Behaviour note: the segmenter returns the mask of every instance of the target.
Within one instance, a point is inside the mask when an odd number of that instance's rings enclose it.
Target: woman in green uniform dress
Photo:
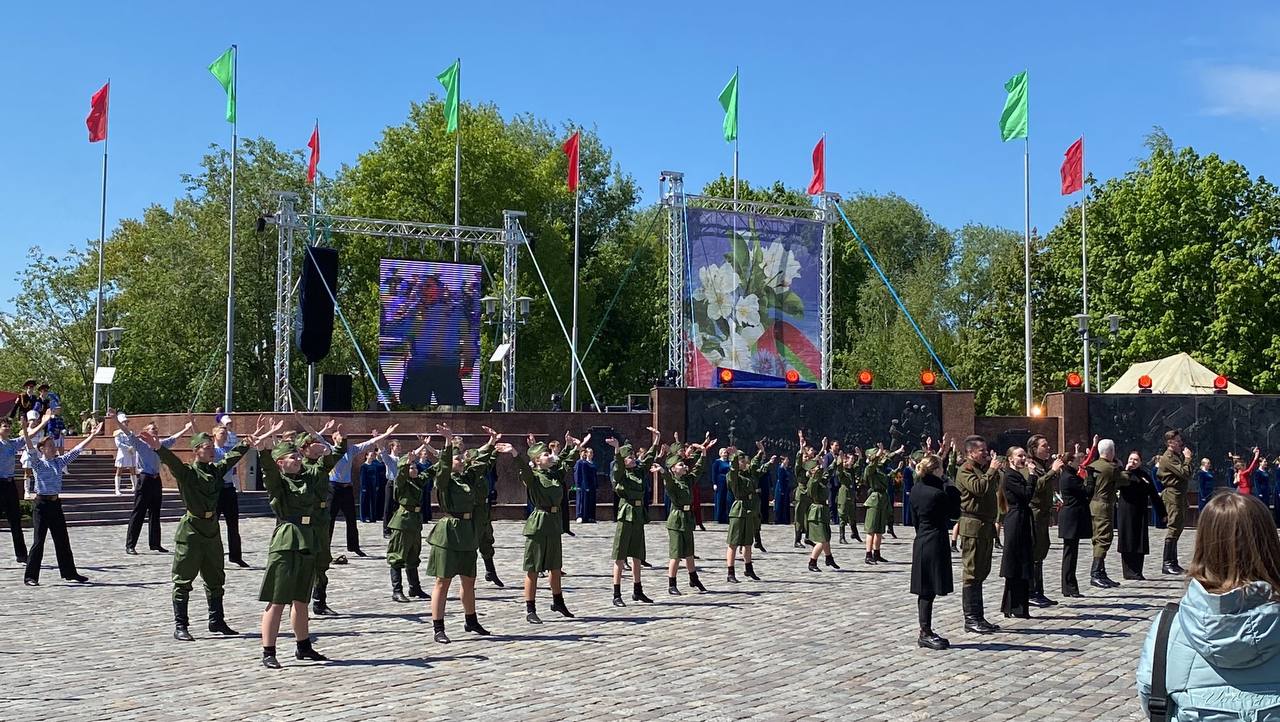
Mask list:
[[[531,433],[528,437],[528,455],[517,457],[517,468],[533,505],[523,529],[525,544],[523,568],[525,572],[523,596],[526,606],[526,621],[535,624],[543,623],[536,613],[536,591],[539,572],[548,572],[553,599],[551,609],[566,617],[574,616],[568,609],[563,597],[561,582],[563,574],[561,504],[564,496],[563,479],[566,468],[571,468],[576,461],[581,447],[589,441],[590,435],[580,442],[566,432],[565,439],[569,447],[558,459],[547,445],[536,441]]]
[[[393,440],[389,452],[382,452],[381,459],[391,478],[391,496],[394,504],[392,516],[387,523],[390,534],[387,545],[387,561],[389,566],[393,601],[409,602],[411,598],[430,599],[430,595],[422,589],[419,572],[421,558],[423,518],[422,511],[422,490],[428,478],[420,473],[416,463],[417,454],[426,448],[425,439],[422,446],[407,454],[401,455],[398,440]],[[402,570],[410,583],[408,595],[404,595],[401,575]]]
[[[869,492],[865,502],[866,512],[865,526],[867,534],[865,563],[872,564],[886,561],[880,551],[883,537],[891,512],[888,492],[890,479],[882,467],[904,451],[901,447],[891,454],[884,448],[867,448],[866,453],[867,465],[863,473],[864,484]]]
[[[828,505],[830,492],[825,469],[817,458],[804,461],[803,473],[807,476],[807,492],[812,504],[808,512],[806,520],[809,540],[814,544],[808,563],[808,569],[812,572],[820,571],[816,561],[820,555],[825,555],[825,565],[839,570],[831,551],[831,539],[830,514]]]
[[[760,580],[753,570],[752,555],[753,544],[760,529],[761,519],[758,492],[758,478],[777,461],[775,456],[768,465],[764,464],[764,441],[757,441],[757,455],[753,459],[734,447],[730,447],[730,458],[731,466],[725,481],[734,499],[729,515],[726,558],[727,582],[738,583],[735,567],[737,551],[741,547],[745,566],[745,575],[754,580]]]
[[[276,642],[284,606],[291,606],[291,621],[296,643],[295,658],[314,661],[327,661],[326,657],[313,649],[309,633],[309,604],[315,575],[314,534],[311,528],[319,502],[303,470],[302,456],[292,443],[280,443],[271,452],[272,463],[263,463],[264,481],[278,522],[269,545],[268,559],[259,598],[268,605],[263,613],[261,622],[262,664],[269,669],[281,668],[276,656]],[[277,432],[284,423],[280,422],[261,437],[250,437],[256,448]]]
[[[694,528],[696,523],[692,511],[692,491],[690,485],[700,477],[706,452],[715,445],[713,441],[699,447],[700,451],[691,469],[689,461],[676,451],[672,451],[665,457],[665,465],[655,464],[649,470],[659,474],[671,504],[671,510],[666,523],[669,539],[668,594],[680,595],[676,582],[676,574],[680,561],[684,561],[689,577],[689,585],[705,593],[706,589],[699,579],[695,564]]]
[[[648,452],[637,459],[630,444],[621,445],[616,438],[610,437],[605,441],[616,450],[611,472],[612,487],[619,501],[612,549],[613,565],[613,606],[625,607],[621,593],[621,581],[624,564],[630,558],[633,581],[632,601],[653,602],[642,591],[641,570],[646,558],[644,531],[647,519],[644,481],[640,475],[652,466],[657,454],[659,434],[656,429],[648,427],[654,436]]]
[[[840,535],[839,542],[843,544],[847,543],[845,528],[849,527],[853,539],[859,542],[863,541],[857,528],[857,485],[856,456],[850,452],[841,455],[836,471],[839,487],[837,495],[838,512],[840,525]]]
[[[794,548],[802,548],[801,537],[807,534],[807,517],[811,502],[807,492],[807,484],[804,477],[804,462],[817,456],[815,450],[807,444],[803,431],[798,431],[798,443],[799,447],[793,467],[796,471],[796,491],[794,497],[793,519],[795,535],[794,542]],[[812,545],[806,536],[805,543]]]

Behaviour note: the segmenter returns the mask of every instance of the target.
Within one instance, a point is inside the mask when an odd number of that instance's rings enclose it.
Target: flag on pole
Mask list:
[[[1074,142],[1067,150],[1064,155],[1064,160],[1060,170],[1061,182],[1061,195],[1069,195],[1083,188],[1083,136]]]
[[[725,112],[722,127],[725,141],[732,141],[738,138],[738,72],[735,73],[721,92],[718,97],[719,102]]]
[[[91,96],[91,109],[86,119],[89,136],[89,142],[93,143],[106,140],[108,129],[109,87],[109,81]]]
[[[310,150],[310,156],[307,173],[307,183],[314,185],[317,168],[320,156],[320,139],[317,121],[307,145]]]
[[[1003,141],[1019,138],[1028,138],[1028,83],[1027,72],[1023,71],[1007,81],[1004,87],[1008,93],[1000,121],[1001,136]]]
[[[806,192],[811,195],[817,195],[825,192],[825,164],[824,160],[825,148],[825,136],[823,136],[814,148],[812,155],[813,169],[813,176]]]
[[[446,91],[445,104],[445,117],[447,125],[447,132],[456,132],[458,125],[460,58],[438,75],[437,79]]]
[[[236,98],[234,56],[234,45],[228,49],[209,65],[209,70],[222,86],[227,95],[226,112],[226,122],[236,123]]]
[[[563,144],[563,149],[567,157],[568,162],[567,181],[568,190],[572,193],[577,191],[579,180],[579,161],[580,131],[575,131],[573,135]]]

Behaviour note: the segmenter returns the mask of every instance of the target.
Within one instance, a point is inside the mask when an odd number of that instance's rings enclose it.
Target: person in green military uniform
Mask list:
[[[672,506],[666,522],[669,545],[668,580],[668,593],[677,596],[681,595],[676,582],[676,572],[682,560],[688,572],[690,586],[705,594],[707,590],[699,579],[695,562],[694,530],[696,523],[692,510],[692,485],[701,477],[707,452],[714,447],[714,440],[697,446],[698,452],[692,463],[677,451],[662,447],[659,455],[665,455],[665,463],[653,463],[649,472],[658,474]]]
[[[303,458],[293,443],[281,442],[271,450],[271,461],[262,465],[264,481],[277,522],[268,550],[268,560],[258,600],[268,603],[261,620],[262,665],[271,669],[282,668],[276,656],[276,643],[284,607],[291,606],[291,622],[296,642],[295,659],[326,662],[326,657],[314,649],[309,633],[308,605],[315,576],[315,544],[325,538],[312,530],[319,520],[316,514],[320,501],[304,468]],[[278,422],[263,437],[251,439],[253,446],[259,449],[284,423]]]
[[[875,564],[886,561],[881,552],[882,540],[892,512],[889,490],[890,479],[883,467],[899,457],[905,450],[903,446],[891,453],[881,446],[865,450],[866,466],[863,471],[863,485],[869,491],[865,501],[866,513],[864,525],[867,532],[865,564]]]
[[[331,418],[317,433],[308,425],[301,413],[294,411],[294,419],[304,431],[295,436],[294,445],[302,456],[302,472],[317,500],[313,524],[309,528],[315,539],[312,552],[315,563],[315,581],[313,585],[311,614],[320,616],[337,614],[327,604],[328,571],[332,562],[331,545],[331,508],[333,492],[329,474],[346,452],[346,442],[340,431],[336,434],[338,448],[331,446],[324,436],[341,427]]]
[[[467,461],[464,467],[467,474],[467,483],[471,488],[475,502],[473,509],[473,523],[476,530],[478,549],[485,568],[485,580],[500,588],[505,586],[498,576],[494,560],[495,552],[494,544],[495,540],[489,496],[488,472],[496,460],[495,443],[502,436],[489,426],[480,426],[491,438],[483,447],[466,451]]]
[[[1043,565],[1050,548],[1050,528],[1052,524],[1054,507],[1054,484],[1064,463],[1063,459],[1053,457],[1049,441],[1042,435],[1036,434],[1029,437],[1026,448],[1030,457],[1023,473],[1034,486],[1030,505],[1033,523],[1033,577],[1030,590],[1029,603],[1042,607],[1054,606],[1058,603],[1045,595]]]
[[[1186,447],[1180,429],[1171,429],[1165,433],[1166,451],[1158,457],[1156,465],[1158,479],[1162,487],[1161,498],[1165,506],[1167,531],[1164,543],[1162,570],[1163,574],[1183,574],[1185,570],[1178,563],[1177,544],[1185,525],[1186,495],[1193,470],[1191,466],[1192,450]]]
[[[565,441],[568,446],[562,456],[556,457],[547,444],[536,441],[531,433],[527,438],[528,445],[526,454],[517,457],[517,468],[531,500],[533,508],[523,528],[525,543],[523,567],[525,574],[523,596],[526,607],[526,620],[534,625],[543,623],[536,613],[536,596],[538,573],[547,571],[553,598],[551,609],[566,617],[573,617],[564,600],[562,589],[563,564],[562,547],[561,508],[565,470],[573,466],[583,445],[589,442],[590,434],[580,441],[566,432]]]
[[[382,451],[381,460],[392,477],[390,495],[394,504],[392,516],[387,522],[389,533],[386,557],[388,563],[393,602],[409,602],[412,598],[431,599],[430,595],[423,590],[419,575],[422,541],[423,518],[422,511],[422,494],[427,477],[419,471],[416,461],[418,452],[425,448],[425,438],[423,445],[407,454],[401,455],[398,440],[392,440],[389,450]],[[404,592],[402,571],[409,584],[408,596]]]
[[[764,441],[757,441],[757,454],[750,458],[743,452],[735,447],[730,447],[730,458],[731,466],[725,481],[734,500],[730,509],[726,553],[727,582],[738,583],[735,567],[737,552],[741,547],[745,568],[745,576],[756,581],[761,580],[753,570],[752,549],[761,524],[760,505],[758,490],[758,478],[763,473],[768,473],[776,464],[777,456],[772,457],[766,465],[764,461]]]
[[[858,488],[857,484],[858,476],[856,465],[861,450],[855,447],[855,453],[848,453],[842,454],[836,469],[838,485],[837,501],[840,533],[839,543],[847,544],[845,528],[849,527],[853,539],[859,542],[863,542],[857,527],[857,502]]]
[[[807,516],[812,502],[807,493],[808,484],[802,478],[804,462],[815,457],[817,452],[809,446],[802,430],[797,432],[798,444],[798,449],[793,467],[796,471],[797,481],[793,502],[794,548],[803,548],[801,541],[803,535],[805,544],[812,546],[812,542],[807,537]]]
[[[647,518],[643,473],[652,467],[658,452],[659,432],[652,427],[647,427],[652,434],[652,441],[645,454],[636,458],[631,444],[621,444],[617,438],[611,437],[605,440],[615,451],[611,474],[613,489],[619,501],[612,549],[613,565],[613,607],[625,607],[621,593],[621,581],[624,565],[629,558],[633,579],[632,601],[651,603],[651,599],[644,594],[641,579],[641,571],[646,558],[644,530]]]
[[[174,639],[187,642],[193,639],[189,632],[188,606],[190,592],[197,575],[202,579],[205,587],[209,614],[208,631],[228,635],[239,634],[226,624],[223,603],[225,572],[223,561],[223,546],[217,516],[217,505],[226,472],[238,463],[248,448],[243,441],[227,451],[221,460],[215,461],[214,441],[209,433],[199,432],[190,441],[194,459],[186,464],[154,436],[145,433],[139,437],[155,451],[176,481],[185,510],[175,532],[175,552],[171,572],[174,586],[172,596],[175,624]],[[262,431],[260,427],[247,437],[251,439]]]
[[[1097,445],[1099,457],[1087,466],[1088,480],[1093,488],[1090,506],[1093,529],[1093,561],[1090,577],[1091,586],[1102,588],[1119,587],[1119,583],[1112,580],[1106,573],[1105,558],[1113,540],[1113,525],[1118,492],[1121,487],[1127,486],[1129,480],[1116,461],[1115,442],[1110,439],[1101,439]]]
[[[984,619],[982,585],[990,573],[999,504],[997,497],[1001,475],[1005,463],[1003,459],[991,459],[986,442],[981,436],[973,435],[963,440],[965,459],[956,472],[955,484],[960,493],[961,513],[958,524],[962,558],[962,603],[966,631],[983,634],[996,631],[1000,628]]]
[[[811,505],[807,513],[806,525],[808,538],[814,545],[808,561],[808,569],[812,572],[820,572],[817,561],[820,555],[825,555],[825,565],[836,569],[840,568],[834,559],[831,547],[830,513],[828,504],[830,491],[827,471],[816,457],[804,461],[800,472],[805,476],[806,495],[810,498]],[[833,463],[840,462],[833,459]]]

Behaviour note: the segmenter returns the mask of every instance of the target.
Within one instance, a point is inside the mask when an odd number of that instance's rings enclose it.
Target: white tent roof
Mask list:
[[[1198,362],[1186,353],[1178,353],[1162,359],[1134,364],[1104,393],[1136,393],[1140,390],[1138,384],[1139,378],[1144,375],[1151,376],[1153,393],[1178,394],[1213,394],[1213,382],[1217,374]],[[1248,395],[1252,393],[1228,381],[1227,394]]]

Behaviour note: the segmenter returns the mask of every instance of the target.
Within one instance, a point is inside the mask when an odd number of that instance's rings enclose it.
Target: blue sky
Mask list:
[[[811,146],[827,132],[829,190],[899,192],[949,228],[973,221],[1015,228],[1022,226],[1022,144],[1000,142],[997,127],[1005,79],[1029,68],[1033,224],[1047,231],[1069,203],[1056,189],[1062,151],[1084,132],[1087,170],[1101,178],[1123,173],[1143,153],[1142,138],[1156,124],[1177,143],[1242,161],[1254,174],[1277,175],[1276,129],[1280,119],[1280,8],[1262,3],[1028,3],[1023,5],[963,3],[741,3],[352,3],[346,2],[198,3],[22,3],[6,9],[0,44],[7,86],[0,121],[0,247],[11,260],[34,244],[55,253],[98,235],[101,146],[87,144],[84,122],[90,94],[112,77],[109,226],[155,202],[168,203],[182,192],[179,174],[194,171],[208,144],[228,142],[222,92],[205,67],[232,42],[240,44],[240,131],[243,136],[264,135],[287,147],[303,148],[316,116],[322,126],[322,170],[331,173],[372,146],[385,126],[403,121],[410,103],[438,90],[434,75],[460,55],[464,98],[495,102],[507,115],[519,112],[595,126],[652,201],[661,169],[683,170],[692,189],[731,167],[731,147],[721,139],[717,94],[734,69],[741,65],[741,174],[755,182],[807,183]],[[11,273],[0,274],[0,305],[17,292]]]

